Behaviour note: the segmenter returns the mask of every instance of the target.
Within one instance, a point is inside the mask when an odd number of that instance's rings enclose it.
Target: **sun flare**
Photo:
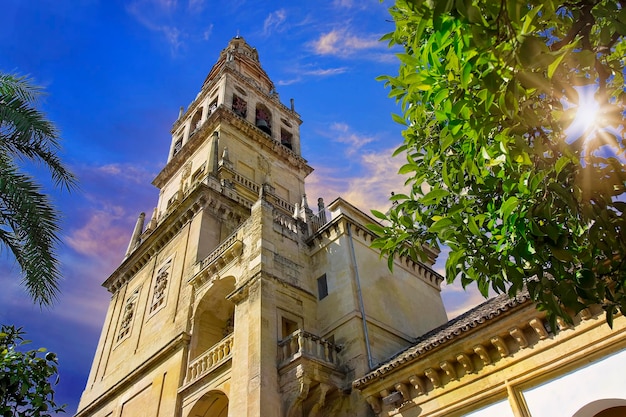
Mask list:
[[[567,135],[578,137],[585,133],[592,133],[598,126],[598,121],[599,105],[594,96],[594,90],[589,88],[578,89],[579,97],[578,103],[572,105],[577,108],[577,110],[572,122],[566,130]]]

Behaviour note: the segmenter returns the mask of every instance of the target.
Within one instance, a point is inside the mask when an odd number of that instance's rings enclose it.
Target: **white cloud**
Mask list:
[[[332,140],[349,145],[346,149],[346,156],[352,156],[364,146],[376,140],[374,137],[360,134],[353,132],[347,124],[337,122],[330,125],[331,133],[330,133]]]
[[[287,15],[285,9],[280,9],[270,13],[267,17],[264,22],[263,29],[263,34],[267,36],[268,35],[275,31],[280,32],[285,28],[281,25],[285,22]]]
[[[208,27],[204,30],[202,38],[206,41],[209,40],[212,34],[214,25],[210,23],[209,27]]]
[[[286,86],[298,83],[302,81],[303,80],[302,77],[297,77],[295,78],[294,78],[286,80],[279,80],[276,84],[280,86]]]
[[[118,177],[118,179],[124,182],[131,182],[142,185],[150,182],[156,174],[145,170],[132,164],[111,163],[105,165],[93,167],[82,167],[81,170],[86,173],[86,175],[94,174],[97,176],[105,175]],[[101,177],[98,181],[102,181]]]
[[[127,12],[132,16],[143,26],[149,30],[161,34],[169,45],[172,55],[176,55],[184,45],[184,40],[188,35],[182,27],[184,27],[184,20],[179,25],[175,22],[182,17],[177,16],[178,8],[178,0],[134,0],[126,6]],[[188,4],[188,12],[195,14],[203,7],[203,0],[190,0]]]
[[[360,173],[347,177],[336,168],[318,167],[307,179],[307,194],[316,198],[321,195],[325,200],[331,201],[340,196],[367,213],[374,209],[385,212],[390,206],[389,198],[392,191],[399,192],[404,189],[404,178],[397,173],[403,162],[402,157],[391,157],[394,148],[375,152],[364,153],[357,159],[352,157],[352,162],[357,161]]]
[[[346,72],[347,71],[347,67],[339,67],[335,68],[320,69],[305,71],[304,74],[313,76],[322,77],[331,76],[341,74]]]
[[[298,83],[304,81],[309,78],[318,78],[329,77],[337,75],[342,74],[348,71],[348,67],[335,67],[337,68],[315,69],[305,69],[298,71],[298,76],[291,79],[283,80],[279,80],[276,84],[280,86],[284,86]]]
[[[316,40],[311,43],[314,52],[320,55],[350,56],[360,51],[380,48],[384,46],[378,41],[378,37],[371,36],[366,38],[357,36],[349,33],[347,29],[336,29],[324,34],[323,34]]]

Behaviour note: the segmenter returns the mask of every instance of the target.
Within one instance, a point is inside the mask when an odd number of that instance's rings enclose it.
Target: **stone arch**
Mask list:
[[[229,400],[225,393],[215,390],[214,391],[210,391],[203,395],[194,405],[187,416],[188,417],[228,417],[228,412]]]
[[[202,123],[202,119],[203,107],[199,107],[194,114],[191,120],[190,132],[190,136],[192,136],[200,127]]]
[[[190,360],[193,360],[233,332],[234,326],[234,311],[235,307],[234,303],[226,298],[235,288],[235,279],[232,275],[215,280],[211,283],[209,288],[202,296],[197,305],[194,312],[190,356]]]
[[[271,112],[267,106],[262,103],[257,103],[256,107],[255,118],[255,124],[258,128],[266,133],[271,136],[272,134],[272,116]]]
[[[603,399],[591,402],[579,409],[572,417],[620,417],[626,415],[626,399],[619,399],[613,398],[611,399]]]

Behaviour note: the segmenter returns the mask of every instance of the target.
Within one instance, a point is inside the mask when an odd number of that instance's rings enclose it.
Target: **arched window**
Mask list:
[[[202,396],[194,405],[188,416],[191,417],[199,416],[210,417],[227,417],[229,401],[227,396],[223,392],[217,391],[210,391]]]
[[[203,297],[198,306],[194,315],[194,325],[192,338],[190,359],[194,359],[201,355],[222,340],[234,332],[234,304],[225,297],[235,289],[235,281],[234,277],[225,277],[216,281]]]
[[[269,135],[271,135],[271,130],[272,122],[271,113],[267,107],[261,103],[259,103],[256,108],[256,115],[255,124],[259,129],[263,131]]]
[[[293,136],[290,132],[286,130],[281,128],[281,144],[286,147],[290,149],[293,149],[292,140]]]
[[[621,417],[626,416],[626,399],[611,398],[609,399],[602,399],[589,403],[577,411],[572,417]]]
[[[197,130],[201,127],[201,121],[203,108],[201,107],[199,108],[198,108],[193,117],[191,121],[190,132],[189,137],[193,136]]]
[[[236,95],[233,95],[232,106],[233,113],[234,112],[239,116],[245,118],[247,117],[247,102],[241,98]]]
[[[173,149],[172,156],[174,156],[181,150],[182,146],[182,137],[175,142]]]

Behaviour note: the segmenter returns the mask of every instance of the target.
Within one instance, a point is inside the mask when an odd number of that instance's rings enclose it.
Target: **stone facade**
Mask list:
[[[183,417],[447,416],[516,417],[613,417],[626,415],[626,318],[617,316],[612,330],[605,324],[601,308],[591,308],[552,329],[524,293],[511,300],[499,296],[448,322],[440,294],[441,276],[431,269],[438,253],[432,250],[426,263],[394,258],[393,275],[370,244],[374,236],[365,225],[375,221],[340,197],[326,207],[320,200],[314,213],[305,195],[305,178],[313,171],[300,154],[300,117],[291,106],[282,105],[272,82],[260,65],[258,53],[240,37],[235,37],[221,53],[196,98],[174,123],[167,164],[152,182],[160,191],[157,205],[147,225],[140,214],[124,261],[103,284],[111,293],[110,306],[76,417],[178,416]]]
[[[374,220],[340,198],[327,207],[319,200],[314,214],[305,195],[305,178],[312,170],[300,153],[299,114],[280,102],[273,84],[261,67],[257,52],[238,36],[221,53],[196,98],[173,125],[169,161],[152,183],[160,190],[158,203],[147,225],[141,214],[124,261],[103,284],[113,294],[90,374],[77,415],[82,416],[369,416],[373,411],[351,387],[352,381],[399,350],[410,346],[417,336],[447,321],[440,293],[441,276],[431,269],[436,253],[424,265],[397,258],[393,276],[370,244],[373,236],[364,225]]]

